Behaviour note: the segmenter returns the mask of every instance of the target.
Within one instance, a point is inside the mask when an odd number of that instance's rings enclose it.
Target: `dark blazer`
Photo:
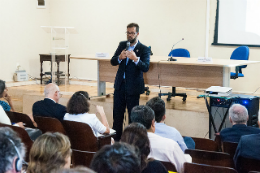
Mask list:
[[[231,127],[233,128],[229,128],[223,129],[220,133],[221,141],[232,142],[236,142],[238,143],[241,137],[241,136],[245,135],[256,134],[260,133],[260,129],[258,128],[247,126],[243,124],[236,124]]]
[[[237,169],[238,169],[241,164],[240,161],[240,157],[255,159],[259,160],[260,163],[260,134],[254,134],[252,135],[248,135],[242,136],[237,148],[234,158],[234,162]]]
[[[127,95],[136,95],[144,93],[144,85],[143,72],[147,72],[149,70],[150,60],[150,49],[146,46],[142,44],[138,41],[138,42],[134,50],[134,53],[135,51],[137,57],[141,57],[137,65],[131,60],[129,58],[129,60],[126,66],[126,59],[122,60],[120,64],[118,61],[119,55],[120,55],[122,51],[126,48],[126,45],[127,41],[123,41],[121,42],[120,42],[118,47],[114,55],[111,59],[111,64],[114,66],[119,65],[119,67],[116,75],[115,80],[114,86],[115,90],[119,90],[120,87],[123,80],[124,73],[125,73],[126,91]]]
[[[44,100],[38,101],[33,104],[33,109],[32,107],[33,115],[33,116],[37,116],[48,117],[56,118],[61,121],[62,121],[64,116],[66,113],[66,107],[57,103],[56,104],[53,100],[46,98]]]

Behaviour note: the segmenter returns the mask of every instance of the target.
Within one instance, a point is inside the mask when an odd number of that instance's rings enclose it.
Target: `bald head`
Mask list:
[[[55,84],[51,83],[47,85],[46,86],[44,90],[44,93],[46,98],[50,98],[57,102],[58,104],[60,96],[59,91],[60,93],[59,87]]]
[[[230,107],[229,112],[229,116],[232,121],[233,124],[246,124],[248,119],[248,113],[247,108],[242,105],[238,104],[234,104]]]

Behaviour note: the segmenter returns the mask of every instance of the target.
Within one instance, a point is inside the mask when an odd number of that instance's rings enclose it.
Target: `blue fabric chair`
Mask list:
[[[190,54],[188,50],[187,49],[177,48],[179,49],[175,49],[170,52],[168,56],[175,57],[184,57],[189,58],[190,56]],[[163,96],[168,95],[167,101],[170,101],[171,99],[171,97],[179,96],[183,97],[183,101],[186,101],[187,96],[186,93],[176,93],[176,87],[172,87],[172,92],[166,93],[159,93],[159,97]]]
[[[235,60],[248,60],[249,58],[249,48],[246,46],[241,46],[237,48],[236,48],[233,52],[230,58],[230,59]],[[242,68],[246,68],[247,66],[248,65],[245,65],[241,66],[237,66],[236,68],[236,72],[231,72],[230,77],[232,79],[237,79],[239,77],[244,77],[244,75],[242,73]]]

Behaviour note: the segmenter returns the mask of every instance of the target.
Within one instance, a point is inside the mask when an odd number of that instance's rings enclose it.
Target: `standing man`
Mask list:
[[[129,117],[129,124],[131,121],[130,114],[133,107],[140,104],[139,103],[140,94],[144,93],[144,85],[143,72],[147,72],[149,70],[150,58],[150,49],[146,46],[142,44],[138,41],[139,32],[139,28],[138,24],[134,23],[130,23],[127,27],[127,41],[120,42],[118,47],[114,55],[111,59],[111,64],[114,66],[119,65],[115,80],[114,87],[115,88],[114,93],[113,118],[113,127],[116,131],[116,135],[115,140],[119,141],[121,137],[123,126],[123,122],[125,110],[126,106],[127,108]]]

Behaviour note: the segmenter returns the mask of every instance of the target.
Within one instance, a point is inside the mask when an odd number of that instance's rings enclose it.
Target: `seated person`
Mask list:
[[[147,131],[145,127],[142,124],[138,123],[132,123],[126,127],[123,132],[121,138],[120,142],[124,142],[134,146],[138,148],[141,155],[141,167],[142,173],[168,173],[168,172],[161,162],[157,161],[153,159],[149,159],[147,158],[150,152],[150,143],[147,135]]]
[[[68,114],[67,112],[65,116],[64,115],[64,120],[75,121],[85,123],[89,125],[92,129],[95,136],[97,136],[104,133],[109,134],[110,132],[109,123],[108,125],[107,119],[102,106],[96,106],[97,113],[99,113],[101,117],[101,123],[100,121],[95,114],[89,114],[89,106],[90,108],[89,96],[87,92],[83,91],[77,91],[79,92],[74,93],[68,102],[67,107]]]
[[[169,126],[167,126],[164,122],[166,118],[165,111],[166,113],[165,102],[159,97],[154,97],[147,102],[146,105],[152,108],[155,114],[155,122],[156,120],[155,127],[155,134],[156,134],[163,137],[171,139],[177,142],[182,150],[184,152],[187,147],[182,136],[178,130],[173,127]],[[192,149],[196,148],[195,147],[195,143],[192,139],[193,143],[193,145]]]
[[[14,108],[12,102],[11,96],[7,93],[8,91],[8,90],[5,84],[5,81],[1,80],[0,81],[0,104],[6,112],[7,111],[14,111]]]
[[[29,162],[27,170],[27,173],[51,173],[52,171],[56,171],[62,168],[70,168],[71,162],[71,145],[69,140],[68,137],[62,134],[57,132],[55,133],[51,133],[47,132],[39,137],[35,140],[30,151],[29,158]]]
[[[23,159],[25,155],[25,149],[24,145],[21,141],[21,140],[18,136],[13,130],[8,127],[1,127],[0,130],[0,172],[5,173],[16,173],[21,172],[22,169]],[[16,163],[17,161],[17,164],[13,164]]]
[[[241,157],[255,159],[260,161],[260,149],[259,151],[260,145],[260,135],[259,133],[257,134],[245,135],[241,137],[240,142],[239,140],[238,146],[236,150],[236,152],[234,156],[234,161],[236,169],[239,170],[241,163],[240,159]],[[258,114],[258,125],[260,128],[260,114]]]
[[[62,105],[58,104],[59,100],[61,96],[59,88],[56,84],[51,83],[47,85],[44,90],[45,98],[44,100],[38,101],[34,103],[32,108],[33,116],[38,116],[47,117],[56,118],[61,121],[62,121],[64,116],[66,113],[66,107]]]
[[[238,104],[234,104],[230,107],[229,112],[229,119],[232,124],[233,124],[232,128],[228,128],[221,130],[220,134],[221,140],[221,141],[232,142],[236,142],[238,143],[242,135],[256,134],[260,133],[260,129],[253,127],[247,126],[248,114],[247,108],[242,105]]]
[[[137,122],[143,124],[146,128],[148,133],[148,137],[150,141],[150,144],[151,150],[149,155],[148,158],[153,158],[160,161],[171,162],[176,167],[177,171],[177,172],[182,173],[183,171],[183,166],[184,162],[186,162],[191,161],[191,157],[188,155],[183,153],[177,142],[176,142],[171,139],[165,138],[155,134],[156,129],[155,124],[155,118],[154,111],[148,106],[136,106],[132,109],[131,114],[131,118],[132,122]]]
[[[124,143],[116,143],[113,145],[106,145],[99,150],[94,156],[91,163],[90,168],[98,173],[140,173],[141,171],[140,164],[140,160],[138,150],[136,149],[132,146],[128,144]]]
[[[90,169],[86,167],[80,166],[78,166],[72,169],[61,169],[56,172],[52,172],[55,173],[96,173]]]

